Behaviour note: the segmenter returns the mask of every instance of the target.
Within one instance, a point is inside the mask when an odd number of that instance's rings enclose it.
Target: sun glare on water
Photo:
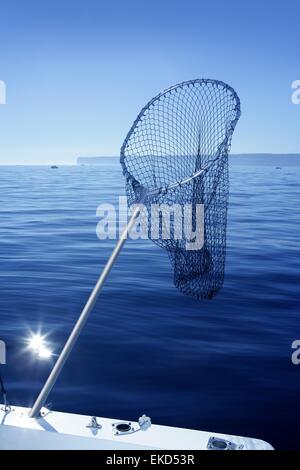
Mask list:
[[[45,341],[45,337],[39,334],[33,334],[28,340],[28,345],[30,350],[40,359],[48,359],[52,356],[52,352],[46,344]]]

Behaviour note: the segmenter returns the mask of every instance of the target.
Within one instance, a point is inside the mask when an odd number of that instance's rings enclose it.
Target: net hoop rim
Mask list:
[[[164,90],[151,99],[141,110],[132,125],[123,142],[120,152],[120,161],[125,178],[127,182],[132,184],[135,189],[146,189],[127,169],[125,152],[128,142],[145,113],[153,104],[164,96],[180,88],[188,86],[194,86],[195,84],[204,85],[210,84],[217,87],[220,87],[228,91],[231,95],[236,104],[235,103],[234,111],[236,112],[235,117],[231,122],[226,132],[224,139],[217,149],[216,156],[208,166],[202,170],[198,171],[178,182],[175,182],[155,190],[149,190],[148,194],[156,195],[185,184],[198,177],[209,169],[218,159],[228,144],[238,121],[241,115],[241,110],[240,99],[235,90],[229,85],[222,81],[213,79],[193,79],[176,84]]]

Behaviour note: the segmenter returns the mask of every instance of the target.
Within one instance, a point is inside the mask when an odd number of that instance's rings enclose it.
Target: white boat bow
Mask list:
[[[151,424],[150,419],[144,416],[136,422],[131,422],[101,417],[96,417],[53,411],[42,408],[42,417],[37,419],[29,417],[30,408],[18,407],[12,407],[6,411],[5,406],[0,406],[0,449],[15,450],[115,450],[208,450],[212,449],[221,450],[273,450],[272,446],[263,440],[237,436]]]

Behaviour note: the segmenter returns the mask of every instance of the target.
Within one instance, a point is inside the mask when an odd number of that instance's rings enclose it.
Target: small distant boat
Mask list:
[[[281,167],[279,166],[277,166],[276,169],[281,169]]]
[[[51,169],[57,169],[59,167],[55,165],[53,165],[52,164]]]

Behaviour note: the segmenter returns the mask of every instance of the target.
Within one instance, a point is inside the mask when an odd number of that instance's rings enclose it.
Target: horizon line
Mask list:
[[[40,163],[29,163],[31,162],[23,163],[0,163],[0,167],[25,166],[35,166],[48,167],[53,165],[68,166],[78,166],[78,159],[89,159],[112,158],[119,158],[119,155],[95,155],[93,156],[81,156],[75,157],[75,161],[72,163],[62,163],[56,162]],[[300,150],[299,153],[280,153],[264,152],[260,153],[258,152],[236,153],[229,153],[228,156],[234,156],[232,157],[239,156],[279,156],[283,157],[287,156],[296,157],[300,157]]]

